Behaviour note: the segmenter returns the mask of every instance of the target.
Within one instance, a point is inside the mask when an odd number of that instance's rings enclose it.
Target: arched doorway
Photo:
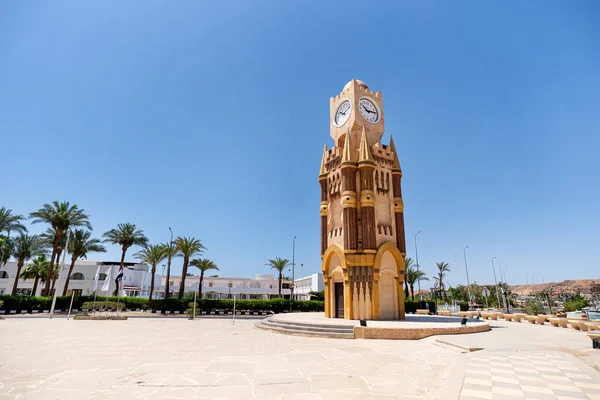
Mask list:
[[[386,270],[380,273],[379,286],[380,319],[385,320],[393,320],[398,319],[397,304],[397,289],[396,278],[392,270]]]

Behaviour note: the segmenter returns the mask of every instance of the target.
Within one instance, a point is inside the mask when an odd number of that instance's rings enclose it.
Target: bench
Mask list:
[[[600,323],[596,323],[584,322],[589,332],[590,331],[599,331],[600,329]]]
[[[550,315],[542,314],[538,314],[538,316],[540,319],[541,321],[542,317],[544,322],[549,322],[549,320],[547,320],[553,316]]]
[[[554,327],[559,327],[559,318],[548,318],[549,323]]]
[[[439,311],[436,313],[440,316],[451,316],[451,311]]]
[[[526,316],[525,319],[532,324],[536,324],[538,320],[538,317],[536,316]]]
[[[537,323],[540,325],[544,325],[544,323],[548,320],[547,316],[539,316],[538,314],[537,319]]]
[[[568,322],[570,325],[572,329],[577,330],[581,330],[580,323],[580,321],[574,320],[568,320]]]
[[[417,309],[416,312],[416,314],[421,315],[429,315],[429,310],[425,309]]]
[[[463,311],[459,312],[459,317],[467,317],[467,312],[461,312]]]

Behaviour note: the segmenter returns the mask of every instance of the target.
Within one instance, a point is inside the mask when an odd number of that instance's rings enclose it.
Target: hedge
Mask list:
[[[108,310],[123,310],[124,306],[120,301],[119,303],[112,301],[97,301],[95,302],[86,302],[81,305],[82,309],[92,310],[93,308],[101,311]]]
[[[273,299],[271,300],[236,300],[236,310],[243,311],[271,311],[277,313],[286,312],[291,310],[304,312],[324,310],[324,301],[294,301],[292,306],[290,299]],[[119,303],[130,309],[148,309],[160,311],[186,311],[192,298],[187,296],[182,299],[173,298],[150,301],[144,298],[120,297]],[[0,296],[0,302],[4,302],[0,309],[9,310],[49,310],[52,302],[52,297],[8,296]],[[199,311],[233,311],[233,300],[202,299],[197,301]],[[93,296],[75,296],[73,300],[73,309],[83,309],[84,303],[90,302],[94,300]],[[55,308],[65,310],[69,308],[71,296],[57,296]],[[97,296],[96,303],[107,301],[117,303],[117,296],[103,297]]]

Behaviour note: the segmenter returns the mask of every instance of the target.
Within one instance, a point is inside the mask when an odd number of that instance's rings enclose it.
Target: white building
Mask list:
[[[319,272],[306,277],[302,278],[295,279],[294,296],[295,300],[310,300],[309,292],[315,292],[324,291],[324,287],[323,274]]]
[[[204,277],[203,281],[202,290],[203,298],[224,299],[233,298],[234,293],[237,299],[269,299],[278,297],[278,280],[271,274],[257,274],[254,279],[246,278],[210,277]],[[186,276],[184,293],[198,293],[199,289],[199,282],[200,278],[197,276]],[[181,276],[170,276],[170,280],[169,284],[171,297],[176,297],[180,289]],[[289,298],[291,294],[290,285],[290,281],[282,280],[282,297]],[[157,291],[157,298],[163,298],[166,281],[166,277],[162,276],[160,287]]]
[[[93,281],[98,267],[100,267],[100,278],[98,284],[98,295],[112,295],[116,285],[115,280],[119,267],[119,261],[98,261],[78,260],[74,266],[69,283],[68,296],[73,290],[76,294],[85,295],[92,295],[94,291],[93,286]],[[123,281],[125,295],[133,297],[148,297],[149,293],[151,277],[148,265],[139,263],[125,262]],[[9,262],[0,269],[0,294],[11,294],[17,269],[16,262]],[[17,294],[30,295],[35,281],[19,279],[17,290]],[[55,289],[60,296],[62,294],[70,264],[65,263],[60,279],[56,280]],[[110,279],[109,291],[100,292],[106,278]],[[39,296],[45,285],[40,281],[35,294]],[[161,280],[161,276],[155,276],[155,285]],[[107,277],[108,268],[111,268],[111,277]],[[21,271],[27,268],[26,263]]]

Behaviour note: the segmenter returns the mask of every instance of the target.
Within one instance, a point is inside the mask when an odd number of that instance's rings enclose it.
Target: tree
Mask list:
[[[164,260],[167,256],[168,249],[164,244],[160,244],[154,245],[149,244],[133,256],[143,262],[151,265],[151,283],[150,287],[149,300],[153,300],[152,299],[154,288],[154,283],[157,265]]]
[[[208,259],[195,259],[190,261],[190,265],[196,267],[200,269],[199,292],[199,299],[202,299],[202,285],[204,277],[205,272],[209,270],[219,270],[219,269],[214,262]]]
[[[19,233],[26,233],[27,229],[22,223],[25,219],[25,217],[21,215],[13,215],[12,210],[1,206],[0,211],[0,232],[7,232],[9,235],[11,231],[15,231]]]
[[[407,267],[406,274],[406,280],[408,283],[410,287],[411,296],[413,301],[414,301],[414,283],[420,280],[429,280],[424,272],[416,269],[415,267],[411,265],[410,267]]]
[[[6,264],[10,258],[14,248],[14,242],[9,236],[0,235],[0,268]]]
[[[185,283],[187,271],[190,259],[191,258],[197,255],[201,255],[206,248],[202,245],[201,241],[193,237],[179,237],[175,240],[175,244],[178,250],[178,255],[183,257],[182,278],[181,276],[180,288],[178,296],[180,299],[183,297],[185,288]]]
[[[409,268],[413,268],[415,264],[412,258],[410,257],[405,257],[404,261],[405,261],[404,285],[405,286],[404,291],[405,292],[404,297],[407,298],[409,294],[408,282],[407,275]],[[413,295],[413,299],[414,301],[414,297]]]
[[[46,295],[49,293],[51,276],[55,262],[58,263],[56,257],[61,241],[62,237],[68,229],[78,227],[85,227],[92,230],[89,220],[89,216],[85,214],[85,210],[81,209],[76,205],[72,205],[68,202],[61,202],[55,201],[50,204],[44,204],[42,208],[30,214],[30,218],[34,218],[33,223],[48,223],[55,231],[55,236],[52,245],[52,253],[48,270],[48,275],[45,283],[44,292]]]
[[[34,259],[23,271],[19,277],[25,280],[28,279],[34,279],[34,283],[32,291],[31,296],[35,296],[36,294],[38,283],[40,279],[44,279],[46,278],[49,265],[49,261],[43,254]]]
[[[62,268],[61,261],[61,256],[63,251],[66,246],[67,239],[68,233],[66,235],[62,235],[59,242],[58,246],[56,249],[56,260],[54,266],[54,270],[58,271]],[[54,243],[54,239],[56,235],[56,231],[54,228],[50,227],[42,234],[40,236],[43,240],[47,248],[52,248]],[[55,274],[51,282],[51,288],[50,293],[53,293],[55,285],[56,279],[58,278],[58,274]]]
[[[17,295],[18,280],[23,266],[29,259],[45,254],[45,248],[43,240],[38,235],[29,235],[22,233],[14,239],[14,246],[13,255],[17,262],[17,269],[11,295]]]
[[[106,252],[106,248],[102,245],[100,240],[91,238],[91,232],[80,229],[76,229],[73,233],[68,245],[69,246],[68,250],[71,255],[71,261],[69,271],[66,280],[62,295],[66,296],[71,277],[75,264],[78,259],[86,259],[88,253],[97,252]]]
[[[279,297],[281,297],[282,283],[283,276],[283,272],[285,268],[289,266],[289,261],[290,260],[277,257],[274,259],[269,259],[267,264],[264,264],[271,267],[271,269],[274,269],[278,271],[278,289]]]
[[[167,264],[166,280],[165,293],[165,298],[170,298],[170,280],[171,262],[172,258],[178,256],[179,252],[178,247],[174,246],[174,242],[164,243],[166,250],[166,257],[168,261]]]
[[[120,263],[119,273],[123,272],[124,264],[124,260],[128,249],[133,246],[146,246],[148,243],[148,239],[144,234],[142,230],[138,230],[135,224],[129,223],[119,223],[116,229],[111,229],[103,234],[104,241],[113,244],[121,245],[122,253]],[[117,295],[117,290],[115,289],[114,295]]]
[[[448,263],[442,262],[437,262],[436,265],[438,269],[438,272],[436,277],[434,278],[439,289],[440,290],[442,291],[444,299],[447,301],[447,295],[445,290],[444,281],[447,273],[450,272],[450,267]]]

